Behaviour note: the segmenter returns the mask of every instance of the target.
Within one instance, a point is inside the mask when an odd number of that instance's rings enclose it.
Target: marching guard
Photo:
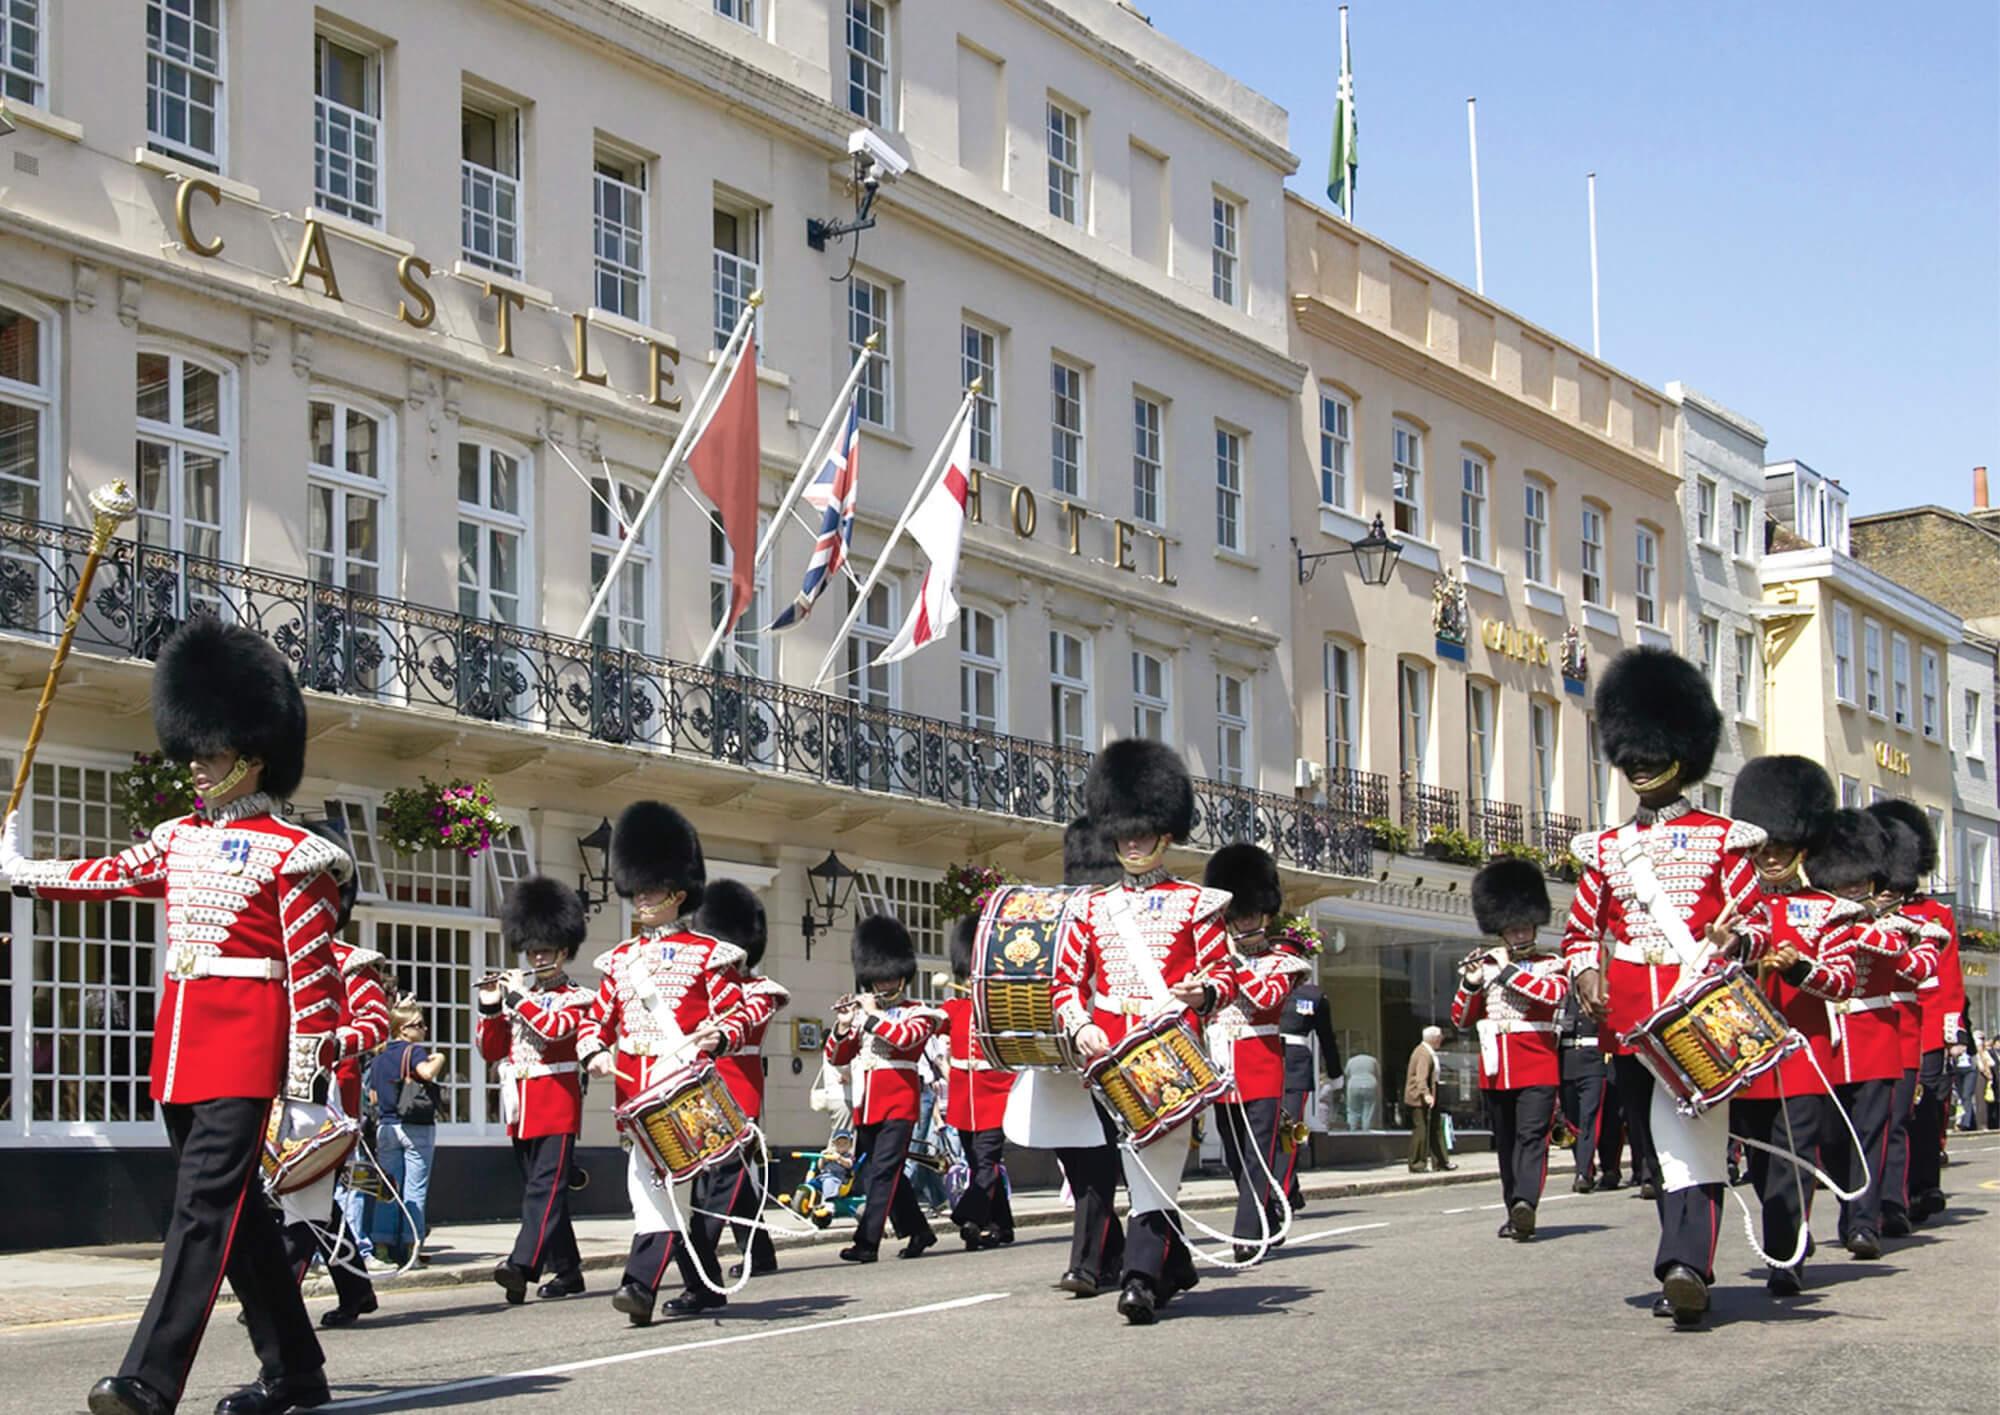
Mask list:
[[[190,764],[201,810],[157,826],[146,840],[103,860],[32,861],[19,854],[16,815],[0,831],[0,867],[16,885],[51,900],[165,899],[167,931],[149,1082],[177,1162],[177,1175],[158,1279],[118,1374],[98,1381],[87,1398],[92,1415],[162,1415],[177,1406],[226,1271],[241,1296],[260,1379],[220,1401],[217,1415],[276,1415],[329,1400],[322,1356],[274,1215],[259,1193],[266,1128],[278,1099],[280,1128],[319,1124],[328,1069],[339,1057],[346,1000],[331,942],[350,858],[342,848],[278,815],[303,776],[307,719],[302,695],[284,658],[257,634],[201,613],[177,631],[160,652],[153,685],[153,722],[166,758]]]
[[[549,1300],[583,1293],[581,1262],[569,1209],[569,1183],[582,1117],[582,1090],[576,1040],[596,994],[568,978],[565,965],[576,959],[588,928],[578,891],[541,875],[517,882],[502,906],[502,942],[521,958],[522,968],[486,980],[478,991],[477,1047],[487,1063],[497,1063],[503,1116],[523,1182],[522,1221],[509,1255],[492,1271],[510,1306],[524,1303],[527,1288],[548,1272],[536,1295]]]
[[[1722,726],[1711,687],[1695,665],[1666,650],[1639,647],[1622,652],[1602,674],[1595,696],[1599,740],[1606,757],[1630,782],[1640,802],[1636,815],[1622,826],[1578,835],[1571,847],[1584,866],[1564,929],[1562,951],[1584,1006],[1609,1026],[1617,1055],[1616,1078],[1638,1163],[1650,1151],[1657,1156],[1661,1235],[1653,1271],[1663,1290],[1653,1310],[1683,1326],[1699,1325],[1707,1309],[1726,1167],[1726,1112],[1720,1107],[1697,1117],[1684,1116],[1624,1038],[1668,999],[1683,979],[1740,932],[1761,943],[1756,874],[1748,853],[1763,841],[1762,830],[1696,808],[1684,794],[1708,774]]]
[[[1905,818],[1871,809],[1866,813],[1881,826],[1885,842],[1880,885],[1872,901],[1881,933],[1901,942],[1891,971],[1896,981],[1892,1005],[1897,1016],[1901,1072],[1893,1093],[1882,1188],[1882,1236],[1909,1237],[1924,1190],[1910,1182],[1915,1165],[1913,1139],[1926,1037],[1920,987],[1937,973],[1940,929],[1931,927],[1905,907],[1919,886],[1924,848],[1921,839]]]
[[[897,1256],[916,1259],[938,1241],[903,1174],[920,1107],[919,1058],[946,1018],[938,1009],[908,1000],[905,995],[917,974],[914,945],[904,924],[889,915],[874,915],[858,922],[851,948],[856,992],[836,1004],[835,1025],[825,1044],[826,1059],[834,1066],[856,1065],[855,1149],[865,1157],[856,1181],[866,1197],[853,1243],[838,1253],[842,1262],[875,1263],[886,1223],[892,1219],[905,1244]]]
[[[1230,1072],[1230,1089],[1215,1103],[1214,1114],[1226,1161],[1239,1193],[1233,1230],[1235,1261],[1246,1262],[1257,1256],[1259,1244],[1284,1227],[1285,1180],[1278,1171],[1290,1169],[1279,1158],[1286,1049],[1280,1035],[1279,1016],[1295,987],[1311,974],[1311,960],[1288,939],[1275,938],[1267,931],[1282,909],[1282,890],[1275,861],[1263,848],[1248,844],[1233,844],[1217,850],[1204,867],[1203,885],[1230,895],[1224,913],[1229,961],[1235,977],[1236,997],[1210,1017],[1205,1031],[1212,1058]]]
[[[1088,814],[1113,845],[1123,875],[1119,883],[1092,892],[1072,915],[1058,947],[1052,990],[1056,1019],[1086,1061],[1108,1054],[1133,1029],[1159,1017],[1191,1013],[1204,1020],[1233,999],[1237,988],[1222,917],[1227,895],[1168,875],[1163,863],[1168,847],[1192,833],[1195,807],[1192,782],[1179,754],[1151,740],[1126,739],[1108,745],[1093,762],[1083,790]],[[1151,1325],[1160,1305],[1198,1282],[1192,1259],[1170,1216],[1184,1168],[1186,1119],[1157,1139],[1151,1169],[1128,1150],[1119,1151],[1131,1205],[1118,1311],[1133,1325]],[[1109,1208],[1109,1193],[1092,1200]]]
[[[1471,887],[1473,909],[1480,931],[1499,940],[1499,946],[1476,950],[1464,963],[1449,1017],[1454,1027],[1474,1026],[1479,1044],[1479,1084],[1485,1096],[1496,1151],[1506,1216],[1497,1236],[1525,1242],[1533,1238],[1546,1173],[1550,1136],[1561,1080],[1555,1019],[1571,988],[1561,957],[1538,953],[1538,934],[1553,914],[1541,868],[1527,860],[1503,859],[1490,862],[1475,875]]]
[[[1607,1069],[1597,1020],[1586,1012],[1572,989],[1560,1009],[1557,1034],[1560,1057],[1560,1108],[1574,1135],[1572,1191],[1587,1194],[1598,1187],[1599,1175],[1597,1164],[1607,1088]],[[1617,1178],[1614,1172],[1602,1176],[1608,1180]]]
[[[1843,1129],[1828,1087],[1835,1071],[1833,1009],[1852,995],[1856,979],[1855,939],[1869,922],[1861,905],[1829,892],[1820,882],[1819,855],[1828,842],[1838,806],[1834,785],[1820,764],[1800,756],[1784,755],[1752,759],[1739,774],[1730,797],[1733,817],[1765,830],[1766,840],[1753,854],[1766,918],[1766,947],[1754,961],[1765,993],[1807,1045],[1753,1078],[1735,1095],[1730,1125],[1738,1134],[1786,1153],[1747,1147],[1750,1176],[1762,1203],[1764,1244],[1772,1259],[1766,1285],[1775,1296],[1797,1295],[1803,1287],[1803,1261],[1786,1263],[1805,1229],[1815,1178],[1805,1165]]]
[[[627,807],[614,828],[610,857],[614,888],[631,903],[637,934],[595,960],[603,979],[578,1032],[577,1053],[591,1076],[614,1078],[615,1102],[622,1106],[673,1075],[741,1044],[748,1018],[738,977],[743,950],[690,930],[682,919],[699,908],[707,879],[696,830],[678,810],[660,801],[639,801]],[[662,1309],[670,1317],[690,1317],[727,1303],[710,1285],[721,1287],[714,1250],[702,1247],[704,1230],[682,1228],[688,1206],[666,1188],[636,1144],[628,1159],[628,1190],[634,1210],[635,1233],[612,1305],[635,1326],[649,1326],[669,1262],[678,1267],[686,1287]]]
[[[1003,1167],[1005,1137],[1002,1123],[1015,1076],[993,1066],[983,1053],[976,1032],[972,998],[959,994],[940,1004],[949,1028],[950,1062],[945,1122],[959,1132],[969,1172],[966,1188],[950,1214],[967,1250],[1010,1244],[1014,1238],[1014,1218]],[[962,987],[970,977],[977,917],[969,914],[956,921],[950,945],[950,963],[954,979]]]
[[[1324,993],[1309,971],[1296,982],[1279,1014],[1278,1025],[1283,1052],[1283,1121],[1298,1138],[1288,1157],[1285,1177],[1288,1204],[1295,1213],[1305,1207],[1299,1176],[1302,1158],[1309,1154],[1308,1108],[1319,1078],[1344,1083],[1339,1047],[1332,1028],[1332,1010]],[[1304,941],[1308,952],[1318,952],[1317,937]],[[1315,1041],[1318,1046],[1317,1069],[1315,1065]]]
[[[694,922],[694,931],[738,948],[744,955],[733,976],[745,999],[742,1045],[718,1058],[717,1067],[733,1098],[751,1123],[761,1121],[765,1086],[763,1043],[771,1018],[789,1002],[789,993],[781,984],[758,971],[766,950],[768,935],[766,912],[755,892],[738,880],[722,879],[708,883]],[[718,1251],[725,1213],[744,1256],[730,1273],[739,1276],[742,1262],[749,1262],[751,1276],[767,1275],[777,1269],[776,1251],[759,1204],[769,1182],[769,1156],[760,1150],[744,1152],[729,1163],[704,1172],[695,1190],[696,1224],[709,1227],[701,1239],[709,1251]],[[761,1180],[751,1183],[750,1167],[756,1166]]]

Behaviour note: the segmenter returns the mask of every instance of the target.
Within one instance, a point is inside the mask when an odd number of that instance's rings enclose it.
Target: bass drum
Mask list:
[[[983,1055],[998,1069],[1013,1072],[1041,1069],[1081,1070],[1081,1065],[1069,1039],[1056,1024],[1051,996],[1058,943],[1074,909],[1093,888],[1012,885],[993,890],[981,912],[975,929],[970,980],[975,1032]]]

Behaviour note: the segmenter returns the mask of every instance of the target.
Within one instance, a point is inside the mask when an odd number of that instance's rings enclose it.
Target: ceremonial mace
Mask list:
[[[123,479],[116,479],[90,493],[88,500],[93,516],[91,541],[21,756],[3,818],[13,815],[23,795],[61,673],[100,561],[121,524],[135,516],[138,503]]]

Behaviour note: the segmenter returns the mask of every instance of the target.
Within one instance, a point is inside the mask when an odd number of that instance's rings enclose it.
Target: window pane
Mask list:
[[[142,352],[137,357],[137,416],[142,419],[165,423],[171,420],[171,359],[165,354]]]
[[[220,378],[216,373],[198,365],[183,363],[183,425],[194,432],[220,433]]]
[[[519,464],[517,460],[495,450],[491,455],[491,506],[493,510],[517,515],[520,510]]]
[[[17,311],[0,307],[0,379],[37,386],[41,381],[40,368],[40,326],[38,321]]]
[[[481,448],[475,444],[462,442],[459,446],[459,471],[458,498],[460,502],[469,505],[483,505],[481,485]]]

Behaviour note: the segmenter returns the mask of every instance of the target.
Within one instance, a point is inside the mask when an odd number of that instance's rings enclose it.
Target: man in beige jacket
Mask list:
[[[1448,1160],[1443,1134],[1443,1114],[1437,1104],[1437,1092],[1441,1074],[1438,1052],[1443,1032],[1436,1025],[1423,1029],[1422,1039],[1410,1056],[1403,1096],[1404,1103],[1410,1114],[1412,1137],[1408,1169],[1417,1174],[1428,1168],[1441,1171],[1457,1168]]]

